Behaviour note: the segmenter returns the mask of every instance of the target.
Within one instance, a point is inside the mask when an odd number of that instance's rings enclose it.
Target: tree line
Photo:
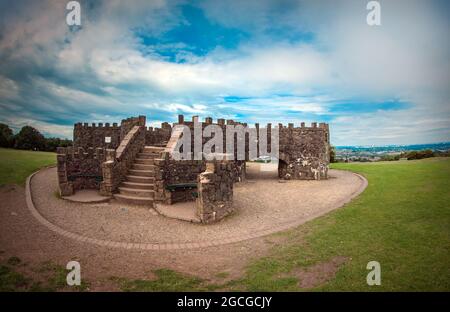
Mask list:
[[[426,149],[426,150],[415,151],[403,152],[399,154],[391,155],[383,155],[381,158],[382,161],[394,161],[402,159],[412,160],[428,158],[435,157],[449,157],[450,155],[450,151],[434,151],[430,149]]]
[[[14,134],[11,128],[7,124],[0,123],[0,147],[11,148],[26,150],[44,151],[55,152],[57,147],[60,146],[66,147],[72,145],[72,140],[66,139],[57,138],[53,137],[49,138],[44,137],[38,130],[30,126],[26,126],[22,127],[20,131],[16,134]]]

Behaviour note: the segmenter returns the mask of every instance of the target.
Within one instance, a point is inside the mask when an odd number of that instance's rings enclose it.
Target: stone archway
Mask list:
[[[246,165],[246,176],[247,180],[274,180],[278,179],[278,163],[271,163],[251,162],[247,162]]]

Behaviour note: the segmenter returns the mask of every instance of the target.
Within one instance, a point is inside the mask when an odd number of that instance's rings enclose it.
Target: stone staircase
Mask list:
[[[118,188],[119,192],[120,193],[114,194],[115,199],[120,202],[127,204],[140,205],[148,205],[153,207],[154,195],[154,184],[155,180],[154,161],[155,158],[160,158],[161,154],[164,150],[164,147],[150,146],[145,146],[137,155],[131,168],[129,169],[125,179]]]

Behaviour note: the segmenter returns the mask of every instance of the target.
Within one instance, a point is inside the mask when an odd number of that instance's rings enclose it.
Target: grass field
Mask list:
[[[0,148],[0,185],[9,184],[15,184],[24,185],[26,178],[32,173],[42,167],[56,163],[56,153],[27,151],[10,149]]]
[[[232,285],[232,289],[259,290],[298,290],[298,279],[294,273],[303,267],[328,261],[335,257],[341,256],[349,258],[333,279],[315,290],[338,291],[450,291],[450,159],[441,159],[433,158],[427,160],[368,163],[333,164],[333,168],[355,171],[363,175],[370,181],[368,187],[363,194],[344,207],[304,225],[279,235],[286,235],[289,243],[274,248],[271,255],[253,262],[248,268],[246,276]],[[366,282],[367,273],[366,264],[373,259],[381,264],[381,286],[368,286]]]
[[[306,290],[327,291],[450,291],[450,159],[431,158],[426,160],[368,163],[333,164],[332,168],[355,171],[363,175],[369,180],[369,185],[363,194],[344,207],[289,231],[275,234],[284,238],[284,243],[275,246],[267,257],[255,260],[248,266],[244,278],[217,284],[211,284],[191,276],[185,276],[166,270],[164,274],[157,274],[158,278],[150,281],[138,280],[121,281],[122,290],[144,291],[199,290],[294,291],[302,290],[299,286],[300,279],[298,272],[304,271],[337,258],[346,259],[335,275],[318,286]],[[366,277],[369,272],[366,268],[368,262],[374,260],[381,264],[381,286],[367,286]]]
[[[338,257],[347,260],[332,277],[319,285],[307,290],[334,291],[450,291],[450,158],[432,158],[423,160],[364,163],[333,164],[332,168],[355,171],[363,175],[370,181],[367,189],[358,197],[344,207],[291,230],[273,235],[281,237],[282,244],[276,244],[266,257],[254,260],[249,264],[243,277],[239,279],[211,285],[200,277],[187,276],[162,268],[156,271],[157,279],[149,281],[119,279],[118,283],[123,290],[225,290],[270,291],[301,291],[298,285],[302,278],[298,273],[309,267],[327,263]],[[0,149],[0,183],[23,183],[27,175],[40,167],[55,163],[55,154]],[[381,286],[367,286],[367,263],[374,260],[381,264]]]

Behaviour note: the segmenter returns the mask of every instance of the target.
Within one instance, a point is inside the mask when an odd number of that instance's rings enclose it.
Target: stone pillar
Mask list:
[[[74,192],[72,183],[69,182],[67,176],[67,156],[68,152],[66,148],[62,147],[58,147],[57,150],[57,171],[59,188],[59,192],[61,196],[68,196],[73,195],[73,191]]]
[[[233,204],[233,185],[234,175],[231,162],[227,161],[208,162],[206,165],[206,170],[198,176],[198,195],[196,202],[197,213],[202,223],[210,223],[218,221],[234,211]]]
[[[100,194],[104,196],[112,196],[116,186],[120,182],[116,181],[117,178],[114,173],[116,154],[115,150],[111,149],[107,149],[105,155],[105,162],[102,163],[102,172],[103,180],[100,186]]]
[[[138,118],[138,125],[141,126],[145,126],[146,124],[146,116],[140,115]]]
[[[259,123],[255,123],[256,132],[257,140],[257,153],[256,157],[259,157],[260,155],[260,141],[259,136],[260,138],[259,127]]]

